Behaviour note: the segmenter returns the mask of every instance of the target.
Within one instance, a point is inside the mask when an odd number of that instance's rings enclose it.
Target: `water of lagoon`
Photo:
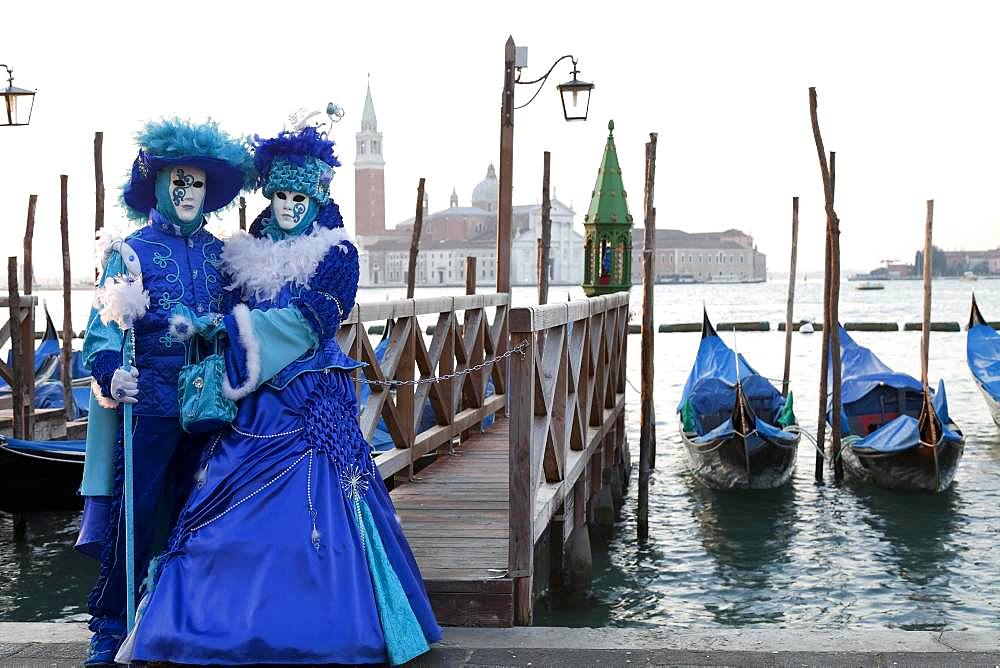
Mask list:
[[[635,485],[629,491],[615,537],[605,549],[595,550],[593,591],[582,597],[545,596],[536,608],[537,624],[578,626],[773,627],[843,628],[860,626],[911,629],[989,629],[1000,625],[1000,551],[994,550],[1000,536],[1000,430],[993,423],[966,367],[964,333],[935,333],[931,340],[931,379],[945,378],[952,414],[967,435],[966,452],[953,487],[938,495],[898,494],[867,488],[813,482],[814,450],[803,440],[793,484],[771,492],[717,492],[704,488],[687,473],[685,455],[677,434],[676,404],[698,345],[698,334],[661,334],[656,336],[657,467],[650,483],[650,543],[640,547],[635,540]],[[27,540],[14,542],[9,518],[0,518],[0,620],[85,619],[85,597],[96,573],[95,565],[71,549],[79,519],[76,512],[30,516]],[[783,320],[786,282],[777,281],[756,285],[657,286],[656,323],[698,321],[704,302],[714,320]],[[884,291],[862,292],[846,281],[842,292],[842,321],[918,321],[921,305],[919,282],[888,282]],[[796,334],[793,338],[792,385],[798,417],[806,429],[815,430],[817,415],[819,337]],[[1000,320],[1000,281],[936,281],[933,319],[966,322],[971,291],[975,287],[986,317]],[[857,333],[855,338],[896,369],[919,376],[919,332]],[[774,332],[737,334],[738,348],[763,375],[777,379],[782,373],[784,334]],[[796,317],[820,318],[820,282],[813,280],[798,285]],[[627,389],[627,421],[634,462],[638,460],[638,394]],[[639,385],[639,336],[629,337],[628,377]],[[361,290],[363,302],[402,297],[402,290]],[[550,301],[583,296],[578,288],[553,287]],[[515,304],[533,300],[533,288],[516,288]],[[458,294],[458,289],[426,290],[421,295]],[[638,312],[642,299],[637,288],[633,293],[633,310]],[[90,297],[81,293],[79,312]]]

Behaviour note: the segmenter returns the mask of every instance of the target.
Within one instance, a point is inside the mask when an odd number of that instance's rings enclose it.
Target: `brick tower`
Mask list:
[[[385,234],[385,206],[384,161],[382,153],[382,135],[378,130],[376,117],[369,84],[364,105],[360,132],[356,133],[355,190],[355,232],[357,236],[371,236]]]

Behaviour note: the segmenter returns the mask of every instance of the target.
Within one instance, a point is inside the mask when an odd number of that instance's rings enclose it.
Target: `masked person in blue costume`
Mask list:
[[[177,377],[185,359],[184,345],[169,337],[168,323],[172,310],[179,304],[198,313],[222,312],[221,242],[206,230],[204,214],[226,207],[247,184],[252,171],[248,146],[224,134],[213,122],[198,125],[175,119],[149,123],[136,136],[140,148],[121,198],[130,217],[143,222],[140,228],[125,238],[111,241],[103,251],[103,269],[84,341],[83,354],[93,377],[85,470],[80,493],[85,496],[85,512],[77,549],[100,560],[100,576],[88,600],[93,635],[87,665],[111,664],[126,632],[125,531],[123,505],[123,463],[121,403],[133,404],[135,573],[145,573],[158,525],[162,534],[186,497],[206,438],[183,433],[178,418]],[[123,367],[124,334],[119,324],[125,311],[132,315],[135,366]]]
[[[362,366],[342,352],[334,336],[354,305],[359,273],[357,250],[345,232],[339,209],[327,192],[337,162],[331,141],[312,127],[255,142],[255,164],[264,193],[272,202],[246,233],[228,239],[222,258],[228,286],[244,300],[217,326],[194,313],[183,313],[181,329],[211,335],[224,328],[226,373],[222,394],[239,402],[235,422],[212,439],[196,475],[197,483],[181,513],[165,553],[151,569],[148,593],[141,604],[136,628],[118,659],[189,664],[401,664],[427,651],[441,637],[419,571],[360,428],[352,370]]]

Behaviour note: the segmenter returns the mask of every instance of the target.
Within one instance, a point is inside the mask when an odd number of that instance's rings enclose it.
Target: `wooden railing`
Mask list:
[[[571,302],[510,310],[510,347],[527,346],[526,356],[511,356],[510,399],[510,529],[509,574],[514,580],[515,624],[531,624],[534,546],[557,512],[575,529],[586,522],[586,502],[605,485],[604,469],[624,443],[624,404],[628,303],[627,292]]]
[[[506,370],[489,362],[507,350],[507,342],[502,335],[510,301],[510,294],[486,294],[357,304],[338,332],[338,341],[344,351],[368,365],[358,375],[371,381],[399,381],[403,383],[391,389],[379,384],[370,385],[371,393],[361,410],[360,423],[363,436],[370,441],[382,418],[395,445],[394,449],[377,455],[376,461],[383,479],[411,467],[417,459],[438,447],[452,442],[506,405]],[[369,325],[390,326],[388,345],[381,360],[377,359],[368,331]],[[420,417],[425,402],[429,402],[435,414],[436,424],[420,430]],[[459,375],[430,383],[410,384],[415,380],[446,376]],[[422,328],[418,318],[433,322],[428,336]],[[495,309],[494,321],[489,322],[487,309]],[[493,383],[494,394],[486,396],[490,379]],[[484,368],[469,373],[465,372],[485,362]]]

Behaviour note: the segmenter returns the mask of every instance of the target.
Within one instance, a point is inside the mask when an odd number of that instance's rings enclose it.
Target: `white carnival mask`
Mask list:
[[[286,191],[277,191],[272,194],[272,212],[277,223],[282,230],[290,230],[294,228],[301,222],[309,207],[308,196],[300,192]]]
[[[185,223],[192,222],[201,213],[206,194],[206,173],[198,167],[183,165],[170,166],[170,196],[178,219]]]

